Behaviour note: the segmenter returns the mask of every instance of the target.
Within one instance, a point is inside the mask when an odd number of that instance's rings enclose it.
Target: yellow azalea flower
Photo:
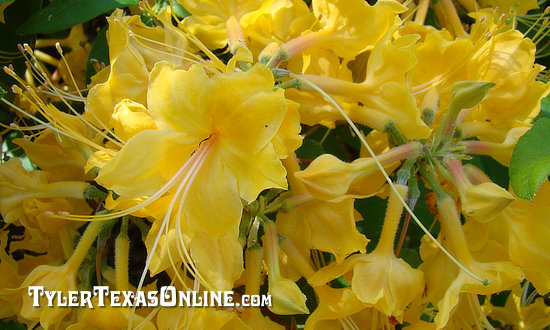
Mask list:
[[[108,18],[109,26],[107,39],[109,46],[109,57],[110,61],[109,74],[106,81],[97,82],[90,90],[86,99],[86,107],[85,118],[99,127],[109,126],[109,120],[116,104],[124,99],[128,99],[146,106],[147,98],[146,94],[148,85],[149,73],[157,61],[165,60],[179,66],[188,62],[183,55],[187,50],[187,39],[181,37],[177,38],[174,36],[173,27],[162,28],[157,26],[153,28],[147,26],[142,23],[139,16],[123,16],[123,12],[119,8]],[[170,46],[159,46],[159,44],[164,45],[166,41]]]
[[[467,234],[469,248],[475,253],[476,258],[488,260],[509,260],[519,267],[525,276],[536,288],[539,293],[544,294],[550,291],[550,281],[548,263],[548,255],[545,251],[549,248],[548,240],[546,234],[550,228],[550,224],[546,215],[548,208],[549,185],[545,181],[539,190],[533,203],[519,198],[513,201],[493,218],[489,223],[483,224],[476,222],[466,222],[465,227]]]
[[[75,147],[74,142],[66,139],[59,140],[55,132],[50,130],[45,130],[37,138],[32,141],[25,139],[14,139],[13,142],[22,147],[26,154],[33,163],[46,172],[54,179],[59,181],[66,180],[80,180],[84,179],[84,168],[86,161],[85,156]]]
[[[372,196],[380,190],[386,181],[373,158],[361,158],[356,160],[351,163],[346,163],[329,154],[323,154],[314,160],[305,170],[295,173],[295,177],[304,184],[308,193],[321,200],[332,201],[340,201],[348,197],[363,198]],[[420,144],[413,142],[390,150],[377,156],[378,159],[389,175],[399,164],[399,160],[404,158],[413,153],[419,151]]]
[[[341,265],[333,264],[321,269],[308,280],[314,286],[322,285],[326,282],[337,278],[353,270],[351,289],[359,301],[373,306],[382,313],[388,316],[395,316],[398,320],[402,319],[403,311],[412,300],[421,294],[424,288],[423,275],[421,271],[414,269],[403,260],[395,257],[392,253],[373,252],[365,255],[361,254],[353,255],[344,261]]]
[[[309,283],[315,286],[321,286],[328,282],[352,271],[351,288],[358,300],[371,305],[383,314],[396,317],[401,322],[404,310],[410,302],[421,294],[424,288],[423,275],[421,271],[414,269],[403,260],[395,257],[393,249],[394,239],[402,212],[402,207],[397,198],[396,194],[392,191],[388,203],[388,208],[380,240],[376,248],[372,253],[352,255],[340,265],[334,263],[321,269],[309,278]],[[408,189],[402,185],[396,185],[399,192],[405,198]]]
[[[306,305],[306,297],[295,282],[282,276],[279,265],[279,242],[275,224],[268,219],[264,224],[264,228],[265,234],[263,238],[265,259],[268,267],[268,277],[269,281],[268,294],[272,296],[272,304],[268,309],[274,313],[282,315],[307,314],[310,312]]]
[[[540,99],[548,93],[549,85],[535,80],[542,68],[535,63],[535,45],[516,30],[504,30],[497,26],[499,21],[491,11],[479,11],[473,15],[477,21],[472,27],[469,39],[452,39],[446,32],[429,31],[417,45],[415,53],[419,63],[411,70],[412,93],[420,104],[428,91],[436,90],[439,101],[435,121],[438,122],[449,106],[452,85],[456,82],[465,80],[494,82],[495,86],[489,90],[485,99],[474,109],[463,113],[459,130],[464,137],[478,137],[484,141],[503,143],[512,128],[529,126],[529,122],[539,111]],[[402,33],[410,32],[417,33],[410,25]]]
[[[243,16],[259,9],[265,1],[261,0],[246,1],[240,0],[231,0],[222,2],[213,0],[189,1],[191,0],[177,0],[183,7],[193,15],[186,17],[183,23],[191,33],[197,37],[210,49],[215,49],[222,48],[228,43],[228,34],[234,32],[230,30],[237,28],[240,30],[239,22]]]
[[[442,226],[442,234],[446,247],[466,269],[480,278],[489,280],[485,284],[474,278],[464,270],[457,267],[433,242],[423,239],[420,251],[421,257],[424,262],[419,268],[424,272],[427,291],[425,300],[437,306],[438,313],[434,320],[438,328],[442,328],[446,326],[453,315],[457,310],[462,293],[489,294],[502,291],[521,281],[521,273],[515,265],[508,261],[500,261],[480,262],[474,259],[468,248],[458,214],[453,199],[448,196],[439,200],[437,205]]]
[[[459,193],[462,207],[462,212],[464,216],[472,218],[480,222],[488,222],[507,206],[511,202],[515,199],[508,191],[492,182],[484,182],[475,185],[471,183],[463,169],[461,162],[454,158],[450,158],[446,160],[447,168],[452,176]]]
[[[286,188],[285,170],[270,141],[278,134],[287,111],[287,103],[281,90],[273,92],[273,76],[265,66],[257,65],[248,71],[215,75],[209,79],[201,65],[195,65],[187,71],[175,69],[166,62],[160,62],[152,72],[148,94],[148,110],[158,130],[144,130],[129,139],[127,143],[101,170],[96,181],[125,198],[133,198],[156,194],[155,201],[160,196],[158,191],[166,191],[173,186],[178,186],[170,210],[176,211],[176,222],[195,242],[191,241],[191,250],[196,243],[201,246],[220,243],[220,249],[242,254],[241,247],[237,248],[236,240],[242,209],[241,198],[248,202],[253,201],[262,190],[269,188]],[[224,272],[221,279],[215,279],[217,275],[209,276],[210,281],[229,290],[236,276]],[[241,270],[236,258],[231,258],[231,274]],[[158,235],[162,233],[171,216],[168,210]],[[208,258],[196,262],[209,265]],[[220,238],[227,234],[226,242]],[[200,257],[196,249],[195,256]]]
[[[373,6],[360,0],[347,1],[329,0],[313,0],[312,7],[315,17],[319,18],[317,31],[306,33],[287,44],[290,53],[295,53],[290,43],[297,44],[299,48],[319,47],[329,49],[340,57],[351,58],[364,51],[371,49],[390,31],[401,22],[397,14],[404,12],[406,8],[395,2],[389,1],[379,1]]]
[[[41,236],[38,230],[48,233],[55,233],[68,222],[64,220],[52,219],[48,214],[62,212],[72,212],[75,207],[65,198],[84,200],[84,190],[89,186],[86,182],[69,181],[49,182],[47,173],[39,170],[29,172],[24,169],[19,159],[11,159],[7,162],[0,164],[0,212],[5,222],[23,225],[29,230],[34,232],[37,237]]]
[[[495,231],[498,227],[499,235],[506,237],[503,240],[508,249],[509,257],[516,265],[520,266],[527,280],[531,282],[540,294],[545,294],[550,292],[550,257],[547,252],[550,247],[550,241],[548,238],[548,233],[550,229],[550,219],[547,212],[550,208],[550,184],[546,180],[539,189],[533,202],[527,201],[519,198],[514,201],[496,217],[493,220]]]
[[[297,0],[271,0],[269,1],[264,1],[260,8],[243,16],[240,22],[247,46],[256,56],[267,46],[273,42],[279,43],[287,41],[299,35],[314,24],[315,18],[308,8],[305,2]]]
[[[487,315],[506,326],[511,326],[515,329],[525,330],[530,329],[542,329],[550,325],[550,307],[544,303],[544,299],[540,298],[535,299],[535,301],[526,305],[522,301],[522,292],[521,288],[518,284],[512,290],[506,301],[505,305],[502,307],[493,306],[487,298],[484,307],[485,307]]]
[[[83,235],[76,249],[66,263],[61,266],[51,266],[43,264],[37,267],[29,274],[18,288],[14,289],[5,289],[0,292],[1,295],[17,294],[22,301],[20,315],[27,319],[40,322],[42,326],[46,329],[60,324],[64,317],[71,312],[71,308],[67,307],[59,306],[54,302],[52,307],[48,305],[45,295],[40,295],[39,291],[35,291],[34,297],[28,294],[28,286],[43,286],[43,291],[62,291],[66,296],[68,291],[77,291],[77,275],[80,265],[87,254],[90,247],[95,241],[96,238],[103,226],[104,222],[92,222],[87,228]],[[39,299],[40,307],[33,307],[35,299]]]
[[[345,109],[354,121],[384,132],[392,123],[407,139],[426,138],[430,135],[431,131],[422,120],[415,99],[410,91],[407,75],[416,64],[414,49],[418,37],[414,35],[403,36],[391,42],[390,35],[388,35],[374,47],[369,57],[366,69],[365,78],[360,84],[345,80],[306,74],[304,77],[328,93],[343,97],[354,102],[350,109]]]
[[[338,330],[351,328],[354,329],[368,329],[373,328],[387,330],[394,328],[394,324],[387,315],[381,313],[371,305],[364,303],[358,299],[354,292],[349,288],[335,289],[327,285],[314,288],[319,299],[319,303],[316,309],[307,319],[305,325],[305,329],[319,330],[332,329]]]
[[[481,122],[489,120],[489,125],[501,129],[510,129],[519,125],[516,121],[528,123],[538,112],[540,105],[540,99],[549,92],[550,86],[539,81],[536,81],[536,77],[543,68],[538,64],[534,64],[535,56],[535,46],[530,39],[525,39],[519,31],[511,30],[496,35],[488,42],[483,45],[469,63],[470,79],[475,80],[496,82],[495,86],[489,90],[487,97],[480,105],[479,110],[473,111],[466,117],[465,121],[475,120]]]
[[[277,227],[280,233],[289,238],[295,243],[302,254],[308,259],[310,254],[310,249],[316,249],[334,254],[338,263],[342,262],[346,256],[357,251],[365,252],[367,244],[369,240],[363,235],[358,232],[355,226],[355,218],[352,198],[347,198],[339,202],[330,202],[319,200],[314,200],[306,202],[286,212],[282,211],[277,214]]]

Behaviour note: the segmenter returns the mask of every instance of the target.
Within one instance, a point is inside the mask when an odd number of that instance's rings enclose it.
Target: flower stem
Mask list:
[[[129,221],[127,216],[125,216],[122,221],[119,233],[115,242],[115,276],[116,286],[117,290],[126,291],[129,287],[129,273],[128,269],[129,257],[130,240],[127,233],[128,231],[128,223]]]
[[[274,222],[270,220],[263,221],[265,235],[264,238],[264,244],[266,256],[266,260],[268,268],[269,281],[270,283],[274,282],[280,278],[279,253],[279,247],[277,234],[276,227]]]
[[[393,253],[395,237],[401,217],[403,209],[403,205],[400,203],[396,193],[392,190],[390,194],[386,214],[382,231],[376,250],[384,252]],[[408,189],[406,186],[399,184],[395,184],[396,190],[397,188],[399,194],[402,198],[406,197]]]
[[[73,267],[78,268],[86,256],[90,248],[103,227],[106,221],[93,221],[89,223],[76,248],[69,259],[66,263],[68,267]]]

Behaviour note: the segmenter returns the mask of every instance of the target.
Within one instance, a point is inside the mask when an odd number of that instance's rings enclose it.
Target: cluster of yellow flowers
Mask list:
[[[283,328],[291,318],[280,316],[305,314],[305,329],[393,329],[399,324],[412,329],[458,329],[493,328],[489,319],[520,328],[550,326],[550,309],[541,298],[526,300],[526,293],[545,294],[550,291],[550,183],[545,180],[532,203],[493,183],[479,168],[462,162],[472,155],[488,155],[508,167],[514,147],[539,112],[541,99],[549,93],[550,85],[542,81],[543,67],[535,63],[536,45],[515,28],[516,18],[538,5],[532,1],[459,1],[473,21],[463,25],[452,0],[411,2],[380,0],[372,6],[363,0],[312,0],[310,6],[301,0],[177,0],[191,15],[182,20],[173,13],[173,4],[152,7],[142,2],[141,10],[152,18],[152,26],[144,24],[140,15],[126,15],[118,9],[108,19],[109,65],[100,69],[84,92],[85,80],[80,71],[90,47],[81,27],[74,27],[70,37],[57,46],[59,58],[21,45],[29,64],[28,76],[20,78],[9,66],[4,69],[17,80],[15,101],[3,100],[18,116],[9,128],[27,135],[14,141],[34,165],[33,170],[15,157],[0,164],[0,210],[4,223],[0,235],[0,318],[14,318],[30,327],[80,329]],[[236,296],[268,293],[273,298],[271,307],[217,308],[212,307],[158,308],[108,307],[103,308],[34,306],[28,286],[44,286],[45,290],[67,292],[103,284],[117,290],[156,290],[161,279],[183,291],[235,291]],[[363,147],[353,161],[346,162],[328,153],[309,160],[295,156],[305,136],[321,125],[330,129],[347,124]],[[375,196],[388,200],[381,233],[358,231],[357,221],[375,221],[355,211],[355,201]],[[412,217],[425,232],[419,251],[422,263],[415,267],[399,257],[406,228],[399,231],[401,219]],[[435,219],[419,219],[412,213],[424,187],[433,192],[428,200]],[[511,290],[504,307],[491,305],[491,294]],[[146,258],[138,275],[131,260],[146,248]],[[424,24],[429,9],[438,17],[442,30]],[[51,75],[45,64],[59,66]],[[366,245],[376,236],[375,248]],[[65,54],[62,45],[74,50]]]

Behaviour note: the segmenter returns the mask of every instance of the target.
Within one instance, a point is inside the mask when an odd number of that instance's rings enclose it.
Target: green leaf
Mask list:
[[[417,250],[412,249],[408,248],[402,248],[400,252],[400,253],[399,257],[403,259],[410,265],[415,268],[417,268],[422,262]]]
[[[174,2],[173,5],[173,9],[175,14],[178,18],[182,19],[186,17],[191,15],[183,6],[176,2]]]
[[[123,8],[129,6],[137,6],[140,2],[136,0],[56,0],[50,5],[41,10],[28,19],[16,32],[23,35],[38,33],[51,33],[66,29],[78,24],[88,21],[100,15],[111,11],[117,8]]]
[[[40,10],[42,4],[42,0],[18,0],[5,9],[4,15],[7,24],[0,24],[0,49],[5,55],[10,57],[9,64],[12,64],[14,70],[18,75],[23,76],[26,69],[25,64],[25,59],[16,45],[26,43],[31,44],[35,41],[35,36],[23,36],[17,35],[15,31],[21,26],[21,22],[26,21],[34,13]],[[2,96],[11,101],[14,96],[11,90],[11,86],[17,82],[2,70],[0,70],[0,85],[7,93]]]
[[[542,117],[550,118],[550,95],[547,95],[546,97],[541,100],[541,106],[539,114],[534,118],[533,123],[537,120]]]
[[[27,328],[22,324],[16,322],[12,320],[13,321],[0,321],[0,328],[4,329],[5,330],[23,330]]]
[[[91,77],[97,73],[95,67],[96,64],[102,64],[108,66],[110,62],[109,57],[109,49],[107,40],[106,36],[107,26],[99,32],[91,48],[86,66],[86,84],[89,84]]]
[[[310,139],[304,139],[302,145],[296,152],[296,153],[299,158],[303,158],[314,159],[323,154],[324,153],[324,149],[322,145],[317,141]]]
[[[516,195],[524,199],[533,200],[536,192],[542,183],[550,173],[550,118],[543,117],[536,121],[533,127],[519,139],[512,156],[509,169],[512,186]]]

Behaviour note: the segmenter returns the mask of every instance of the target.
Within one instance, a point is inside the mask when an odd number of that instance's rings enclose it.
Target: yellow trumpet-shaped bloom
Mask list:
[[[84,190],[89,186],[86,182],[71,181],[49,182],[47,173],[39,170],[27,172],[18,159],[10,159],[9,161],[0,165],[0,212],[5,222],[23,226],[30,231],[32,236],[40,240],[48,239],[42,233],[54,233],[67,224],[66,220],[52,219],[48,214],[60,212],[73,212],[77,206],[76,200],[84,200]]]
[[[184,25],[210,49],[224,48],[230,38],[230,34],[236,32],[241,35],[239,21],[247,14],[258,10],[266,0],[255,0],[251,1],[235,0],[224,1],[210,0],[193,1],[187,0],[178,0],[178,2],[192,14],[184,19]]]
[[[375,160],[372,158],[361,158],[357,159],[351,163],[346,163],[329,154],[323,154],[312,162],[305,170],[295,173],[295,177],[304,184],[307,192],[321,200],[332,201],[342,201],[348,197],[363,198],[372,196],[380,190],[385,182],[385,178],[380,172]],[[412,142],[395,148],[376,156],[385,169],[387,173],[391,173],[398,166],[401,159],[416,153],[420,150],[420,143]]]
[[[366,50],[370,50],[385,36],[387,32],[400,23],[398,14],[403,12],[407,9],[398,3],[390,1],[378,1],[375,6],[371,6],[366,2],[359,0],[348,1],[328,0],[317,0],[312,2],[313,13],[319,18],[319,23],[320,29],[314,32],[310,35],[304,34],[309,41],[317,46],[331,50],[340,57],[349,58],[353,57]]]
[[[504,325],[511,325],[515,329],[523,330],[532,329],[542,329],[550,325],[550,307],[545,304],[543,298],[538,298],[532,303],[522,301],[522,292],[521,288],[518,284],[512,290],[506,301],[505,305],[502,307],[493,306],[488,300],[484,305],[485,311],[491,318],[499,321]]]
[[[184,56],[187,50],[187,39],[180,36],[176,37],[171,29],[158,27],[151,28],[142,23],[139,16],[123,16],[122,10],[116,10],[108,19],[109,24],[108,37],[110,66],[107,70],[109,75],[105,73],[97,74],[107,81],[99,80],[90,90],[87,97],[85,118],[99,127],[109,125],[109,119],[114,109],[115,105],[124,99],[128,99],[146,105],[149,73],[157,61],[166,60],[178,66],[188,62]],[[165,40],[170,45],[165,45]],[[93,78],[91,82],[96,82]]]
[[[274,80],[270,71],[264,65],[257,65],[246,72],[224,73],[209,77],[201,65],[192,66],[189,70],[176,69],[166,62],[159,62],[152,71],[148,91],[148,111],[158,130],[144,130],[131,137],[121,150],[103,166],[96,181],[125,198],[135,198],[153,195],[152,199],[157,200],[163,192],[170,191],[172,200],[155,230],[158,238],[150,237],[151,254],[156,240],[168,240],[168,250],[162,253],[170,253],[174,259],[181,260],[173,244],[180,244],[180,253],[189,249],[191,257],[210,284],[219,289],[229,289],[242,272],[242,248],[237,241],[239,224],[242,210],[242,200],[252,202],[262,190],[270,188],[286,188],[286,172],[274,147],[278,145],[283,158],[288,151],[280,146],[282,141],[290,141],[297,146],[297,132],[287,111],[297,111],[284,97],[282,90],[273,91]],[[206,251],[214,245],[220,254],[231,258],[215,260]],[[164,258],[155,268],[159,272],[167,266],[168,259]],[[161,239],[167,230],[174,235]]]
[[[357,299],[366,304],[370,304],[380,312],[388,316],[393,316],[401,321],[403,317],[403,313],[408,304],[422,293],[424,286],[422,272],[413,268],[403,260],[395,257],[393,249],[394,238],[402,212],[402,206],[397,199],[397,195],[392,190],[380,240],[376,248],[372,253],[352,255],[340,265],[334,263],[318,271],[308,279],[313,286],[321,286],[328,282],[341,276],[351,276],[351,288]],[[407,190],[404,185],[397,185],[397,189],[402,196],[406,196]],[[353,275],[345,275],[352,271]]]

